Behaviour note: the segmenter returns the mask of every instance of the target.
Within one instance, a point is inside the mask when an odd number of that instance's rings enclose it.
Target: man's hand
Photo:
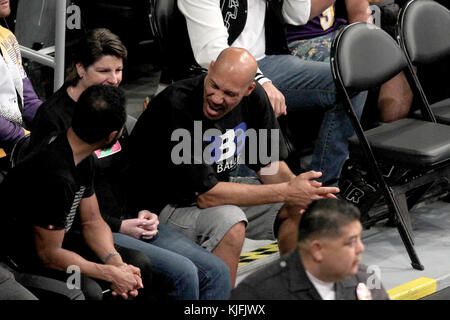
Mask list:
[[[339,192],[339,189],[335,187],[323,187],[321,183],[313,179],[319,178],[323,174],[320,172],[312,171],[308,171],[292,179],[288,183],[288,192],[287,196],[288,198],[285,203],[289,206],[296,207],[300,209],[305,209],[312,201],[317,200],[323,198],[337,198],[334,194]]]
[[[141,227],[145,230],[145,234],[142,235],[142,239],[148,240],[150,239],[157,234],[158,230],[157,228],[159,224],[159,219],[157,215],[147,210],[140,210],[138,214],[138,219],[142,219],[146,220],[146,224]]]
[[[126,299],[130,296],[136,297],[138,294],[138,289],[144,288],[141,277],[139,268],[124,263],[120,266],[111,266],[112,276],[111,284],[112,294],[114,296],[120,295],[122,298]]]
[[[278,117],[283,114],[286,115],[287,113],[287,108],[285,102],[285,98],[283,94],[270,82],[265,82],[262,86],[265,90],[268,97],[270,101],[276,117]]]

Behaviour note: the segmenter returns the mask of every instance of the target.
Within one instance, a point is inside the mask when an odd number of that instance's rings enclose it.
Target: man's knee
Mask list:
[[[413,94],[403,72],[385,83],[381,86],[378,101],[378,106],[380,113],[381,120],[385,122],[390,122],[404,118],[408,115],[413,99]]]
[[[245,233],[246,227],[245,222],[241,221],[232,226],[225,235],[224,239],[227,239],[227,241],[233,244],[239,245],[240,246],[243,242],[245,239]]]

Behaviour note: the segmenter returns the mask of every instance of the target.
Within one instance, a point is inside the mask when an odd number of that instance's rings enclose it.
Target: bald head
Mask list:
[[[212,61],[210,65],[204,81],[204,100],[203,107],[204,115],[211,120],[217,120],[221,118],[236,107],[244,97],[249,96],[256,87],[254,79],[257,69],[257,63],[255,59],[247,50],[240,48],[230,47],[221,52],[216,61]]]
[[[257,71],[257,61],[250,52],[245,49],[241,48],[234,47],[230,47],[225,49],[220,53],[215,62],[212,63],[212,67],[210,71],[214,71],[219,72],[225,76],[231,74],[235,75],[239,75],[240,80],[244,81],[247,86],[254,78]]]

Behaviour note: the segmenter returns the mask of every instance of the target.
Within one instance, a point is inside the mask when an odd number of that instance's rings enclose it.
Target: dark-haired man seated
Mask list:
[[[83,92],[76,104],[71,127],[64,133],[48,137],[38,148],[28,155],[13,169],[0,186],[2,198],[2,213],[4,217],[2,235],[6,237],[2,240],[3,249],[22,270],[65,281],[70,285],[80,288],[87,299],[101,299],[104,288],[109,286],[113,296],[149,298],[148,294],[151,281],[151,264],[147,257],[136,251],[114,246],[111,230],[101,217],[95,193],[93,189],[93,161],[92,152],[100,148],[107,148],[115,143],[122,133],[126,118],[124,93],[119,89],[111,86],[92,86]]]

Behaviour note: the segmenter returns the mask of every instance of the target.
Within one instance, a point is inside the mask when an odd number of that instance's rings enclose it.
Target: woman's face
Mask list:
[[[123,62],[122,58],[116,56],[108,55],[103,56],[97,61],[88,67],[86,69],[82,64],[78,63],[76,66],[78,74],[80,78],[79,82],[85,89],[93,85],[107,85],[118,86],[122,80]]]

